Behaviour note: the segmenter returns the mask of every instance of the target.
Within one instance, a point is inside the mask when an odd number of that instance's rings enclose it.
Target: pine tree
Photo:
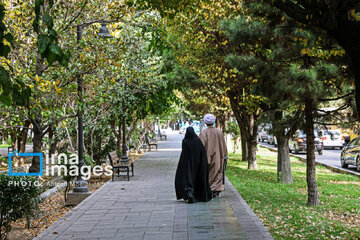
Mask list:
[[[297,128],[296,120],[302,123],[301,116],[305,116],[305,128],[307,136],[307,169],[308,205],[319,205],[319,197],[315,175],[314,119],[316,116],[319,100],[325,96],[332,96],[342,93],[343,80],[341,76],[336,55],[341,55],[341,49],[332,42],[315,32],[282,15],[269,5],[260,2],[257,4],[247,4],[247,16],[239,16],[230,21],[223,22],[222,26],[233,43],[243,47],[237,54],[228,56],[228,63],[235,68],[247,79],[251,79],[255,84],[250,90],[249,94],[266,97],[261,105],[262,109],[268,111],[272,109],[275,132],[278,138],[279,159],[279,167],[282,171],[283,181],[288,183],[292,182],[288,149],[288,143],[289,139]]]

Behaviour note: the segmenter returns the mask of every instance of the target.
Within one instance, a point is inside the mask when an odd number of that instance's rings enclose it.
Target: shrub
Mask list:
[[[8,166],[8,158],[6,158],[2,156],[0,156],[0,166]]]
[[[91,156],[85,153],[84,156],[84,161],[85,165],[90,166],[92,168],[96,165],[95,161],[91,158]]]
[[[6,235],[11,229],[11,223],[23,217],[26,217],[28,221],[28,228],[29,226],[29,219],[33,214],[37,207],[39,200],[39,189],[35,183],[36,179],[37,178],[31,177],[9,176],[4,174],[0,174],[0,239],[5,239]],[[19,184],[13,184],[15,183],[21,183]]]

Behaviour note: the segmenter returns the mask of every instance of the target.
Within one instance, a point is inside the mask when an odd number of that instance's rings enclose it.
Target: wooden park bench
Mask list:
[[[114,181],[115,171],[117,171],[117,176],[121,176],[120,173],[121,172],[126,172],[128,181],[130,180],[129,172],[131,171],[132,172],[132,176],[134,176],[134,166],[133,162],[135,161],[135,158],[128,158],[128,161],[124,161],[119,159],[117,155],[116,151],[114,151],[110,153],[107,151],[106,151],[108,155],[109,160],[113,170],[112,179],[112,181]]]
[[[157,152],[158,149],[158,145],[157,142],[151,142],[151,141],[147,135],[145,135],[145,142],[147,146],[149,152],[150,150],[151,152],[152,147],[155,147]]]
[[[167,140],[167,136],[166,133],[162,133],[160,129],[159,132],[160,139],[161,141],[164,137],[164,140]]]

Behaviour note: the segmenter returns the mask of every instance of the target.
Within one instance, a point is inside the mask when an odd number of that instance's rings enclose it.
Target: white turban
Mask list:
[[[216,117],[212,114],[207,114],[204,116],[204,120],[206,124],[210,125],[214,124],[214,123],[216,119]]]

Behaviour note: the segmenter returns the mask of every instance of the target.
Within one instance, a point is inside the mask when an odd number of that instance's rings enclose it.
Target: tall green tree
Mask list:
[[[355,97],[357,112],[357,118],[359,118],[360,108],[360,62],[359,58],[360,52],[359,46],[360,42],[360,1],[346,0],[323,1],[309,0],[311,1],[275,0],[268,0],[276,7],[295,20],[313,27],[321,29],[327,33],[331,37],[336,40],[339,45],[345,50],[351,61],[350,65],[352,73],[355,78]]]
[[[169,20],[167,23],[171,36],[169,41],[179,62],[197,76],[203,82],[208,85],[209,92],[214,95],[220,95],[227,98],[232,110],[237,118],[239,126],[244,134],[247,145],[248,151],[243,151],[243,155],[249,163],[247,168],[252,169],[257,169],[256,158],[256,150],[257,126],[256,119],[260,111],[259,105],[263,100],[262,98],[253,94],[248,94],[254,83],[254,79],[243,75],[227,63],[226,59],[227,55],[237,51],[240,48],[229,42],[229,38],[220,27],[220,21],[241,13],[241,4],[238,0],[230,3],[223,1],[210,1],[208,2],[195,2],[189,6],[180,14],[175,15],[173,19]],[[216,91],[212,92],[211,88]]]

